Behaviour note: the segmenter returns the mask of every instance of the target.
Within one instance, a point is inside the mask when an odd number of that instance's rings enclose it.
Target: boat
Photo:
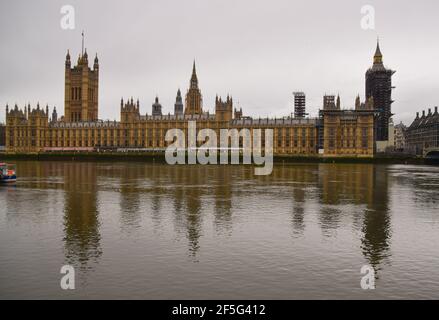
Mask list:
[[[16,172],[15,165],[11,164],[4,163],[0,163],[0,183],[15,183],[17,178],[16,177]]]

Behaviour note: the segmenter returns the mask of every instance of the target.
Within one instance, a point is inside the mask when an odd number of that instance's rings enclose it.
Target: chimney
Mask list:
[[[431,115],[431,108],[429,108],[428,111],[428,115]]]
[[[416,113],[416,118],[419,118],[419,112]]]
[[[435,110],[436,115],[438,112],[438,107],[436,105]]]
[[[422,111],[422,116],[425,117],[425,110]]]

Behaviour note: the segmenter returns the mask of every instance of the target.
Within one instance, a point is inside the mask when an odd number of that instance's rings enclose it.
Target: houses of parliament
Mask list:
[[[379,82],[383,75],[385,84],[389,86],[389,78],[384,75],[391,76],[382,64],[382,55],[378,44],[374,59],[374,66],[366,72],[368,86],[366,94],[367,101],[362,103],[358,95],[353,108],[347,109],[341,108],[340,96],[327,95],[323,96],[323,105],[317,118],[307,118],[303,112],[281,118],[255,118],[244,116],[242,109],[235,108],[232,96],[216,97],[214,104],[216,112],[212,113],[204,110],[203,99],[198,80],[195,62],[194,63],[188,89],[184,98],[180,90],[177,91],[173,114],[163,114],[161,105],[157,96],[152,106],[151,113],[142,114],[139,100],[128,99],[120,101],[120,121],[107,121],[99,120],[99,61],[96,54],[91,67],[86,49],[79,57],[74,65],[68,51],[65,60],[65,85],[64,116],[58,117],[56,107],[49,111],[49,106],[26,106],[22,107],[6,105],[6,125],[5,136],[7,153],[86,152],[123,152],[164,151],[168,144],[164,139],[168,129],[182,129],[187,135],[188,121],[196,121],[197,130],[208,128],[215,130],[218,136],[221,129],[249,129],[253,136],[253,129],[273,129],[273,155],[340,157],[373,157],[375,153],[377,122],[383,122],[381,108],[389,115],[389,110],[376,105],[374,100],[381,101],[388,98],[388,92],[379,92],[383,85]]]

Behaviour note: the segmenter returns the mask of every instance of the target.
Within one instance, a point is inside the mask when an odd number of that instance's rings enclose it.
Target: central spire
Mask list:
[[[192,88],[197,89],[198,87],[198,81],[196,71],[196,67],[195,58],[193,64],[193,69],[191,79],[190,88]]]
[[[202,114],[202,96],[200,90],[198,86],[198,81],[196,71],[196,66],[195,61],[194,59],[192,75],[191,77],[189,90],[186,95],[186,103],[185,114],[192,114],[190,115],[198,114]]]

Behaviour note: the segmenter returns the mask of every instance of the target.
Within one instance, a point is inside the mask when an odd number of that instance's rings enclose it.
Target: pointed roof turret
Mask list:
[[[182,100],[181,91],[182,90],[178,89],[176,99],[174,106],[174,114],[177,115],[183,114],[183,104]]]
[[[99,67],[99,62],[97,53],[96,53],[94,61],[94,69],[98,69]]]
[[[382,65],[383,63],[383,56],[380,49],[379,39],[377,39],[377,44],[376,51],[374,57],[374,64],[378,64]]]
[[[70,54],[68,49],[66,56],[66,60],[65,63],[66,67],[70,67],[71,65],[71,59]]]
[[[355,101],[355,108],[358,109],[361,107],[361,102],[360,97],[358,94]]]
[[[193,64],[193,69],[192,76],[195,76],[196,78],[196,65],[195,58]]]
[[[159,104],[159,99],[157,95],[156,95],[155,99],[155,103],[152,106],[152,115],[155,116],[161,116],[162,114],[162,107],[160,103]]]
[[[178,89],[176,99],[176,103],[180,103],[182,102],[182,98],[180,89]]]
[[[191,79],[190,88],[198,88],[198,81],[196,71],[196,69],[195,58],[193,64],[193,69]]]

